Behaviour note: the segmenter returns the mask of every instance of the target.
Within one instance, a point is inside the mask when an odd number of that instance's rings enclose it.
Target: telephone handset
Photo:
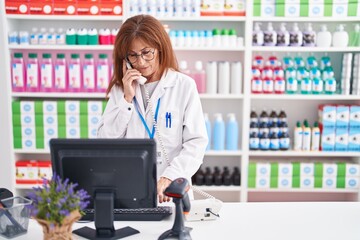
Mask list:
[[[145,84],[145,83],[147,80],[145,77],[141,76],[137,79],[137,82],[141,85]],[[132,69],[132,68],[131,64],[127,61],[126,62],[127,69]]]

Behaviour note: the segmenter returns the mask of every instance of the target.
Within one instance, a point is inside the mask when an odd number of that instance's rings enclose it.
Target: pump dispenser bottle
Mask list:
[[[332,35],[331,34],[327,29],[327,24],[326,26],[325,24],[321,26],[321,31],[317,33],[317,36],[316,41],[317,47],[321,47],[326,48],[331,46],[332,39]]]
[[[344,32],[344,26],[343,24],[339,24],[337,27],[337,31],[333,33],[332,44],[335,47],[344,47],[348,46],[349,38],[348,34],[345,30]]]
[[[287,32],[285,25],[287,24],[282,22],[279,30],[277,34],[277,46],[289,46],[290,40],[290,35],[288,31]]]
[[[316,36],[316,32],[313,30],[312,25],[311,23],[308,23],[306,30],[303,34],[303,46],[315,46]]]
[[[303,36],[302,32],[299,30],[298,23],[295,22],[293,25],[293,28],[291,32],[290,33],[290,46],[302,46]]]
[[[360,46],[360,24],[356,24],[353,31],[350,33],[349,40],[349,46],[354,46],[356,47]]]
[[[276,44],[277,39],[277,35],[276,31],[274,31],[271,21],[270,23],[269,21],[266,32],[265,30],[264,33],[264,46],[275,46]]]
[[[257,23],[256,21],[255,26],[253,31],[252,44],[254,46],[262,46],[264,43],[264,34],[262,30],[260,28],[260,24],[262,23]]]

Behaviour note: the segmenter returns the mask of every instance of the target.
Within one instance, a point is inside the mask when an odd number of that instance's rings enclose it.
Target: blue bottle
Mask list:
[[[210,121],[207,113],[204,113],[204,117],[205,121],[206,129],[208,137],[208,144],[206,149],[207,151],[211,149],[211,123]]]
[[[213,134],[214,132],[213,139],[213,146],[214,150],[224,150],[225,148],[225,124],[223,120],[222,115],[221,113],[217,113],[216,115],[215,113],[214,129]]]
[[[238,123],[237,121],[234,113],[229,113],[228,116],[228,120],[226,126],[226,150],[237,150],[238,148]]]

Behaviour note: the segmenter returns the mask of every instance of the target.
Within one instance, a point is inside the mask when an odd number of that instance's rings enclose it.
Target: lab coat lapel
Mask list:
[[[145,111],[143,101],[143,99],[141,91],[140,86],[138,83],[136,86],[135,93],[135,97],[138,104],[138,108],[141,114],[144,115]]]

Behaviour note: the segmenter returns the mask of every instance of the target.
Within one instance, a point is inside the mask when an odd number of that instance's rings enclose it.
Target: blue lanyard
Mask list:
[[[138,101],[137,103],[136,98],[134,98],[135,104],[136,109],[139,116],[146,130],[147,131],[150,138],[151,139],[155,138],[154,137],[155,131],[155,127],[153,124],[152,132],[150,132],[150,130],[144,118],[141,114],[139,110]],[[160,97],[158,100],[156,109],[155,114],[155,122],[157,122],[158,113],[160,102]],[[152,111],[152,109],[149,110]]]

